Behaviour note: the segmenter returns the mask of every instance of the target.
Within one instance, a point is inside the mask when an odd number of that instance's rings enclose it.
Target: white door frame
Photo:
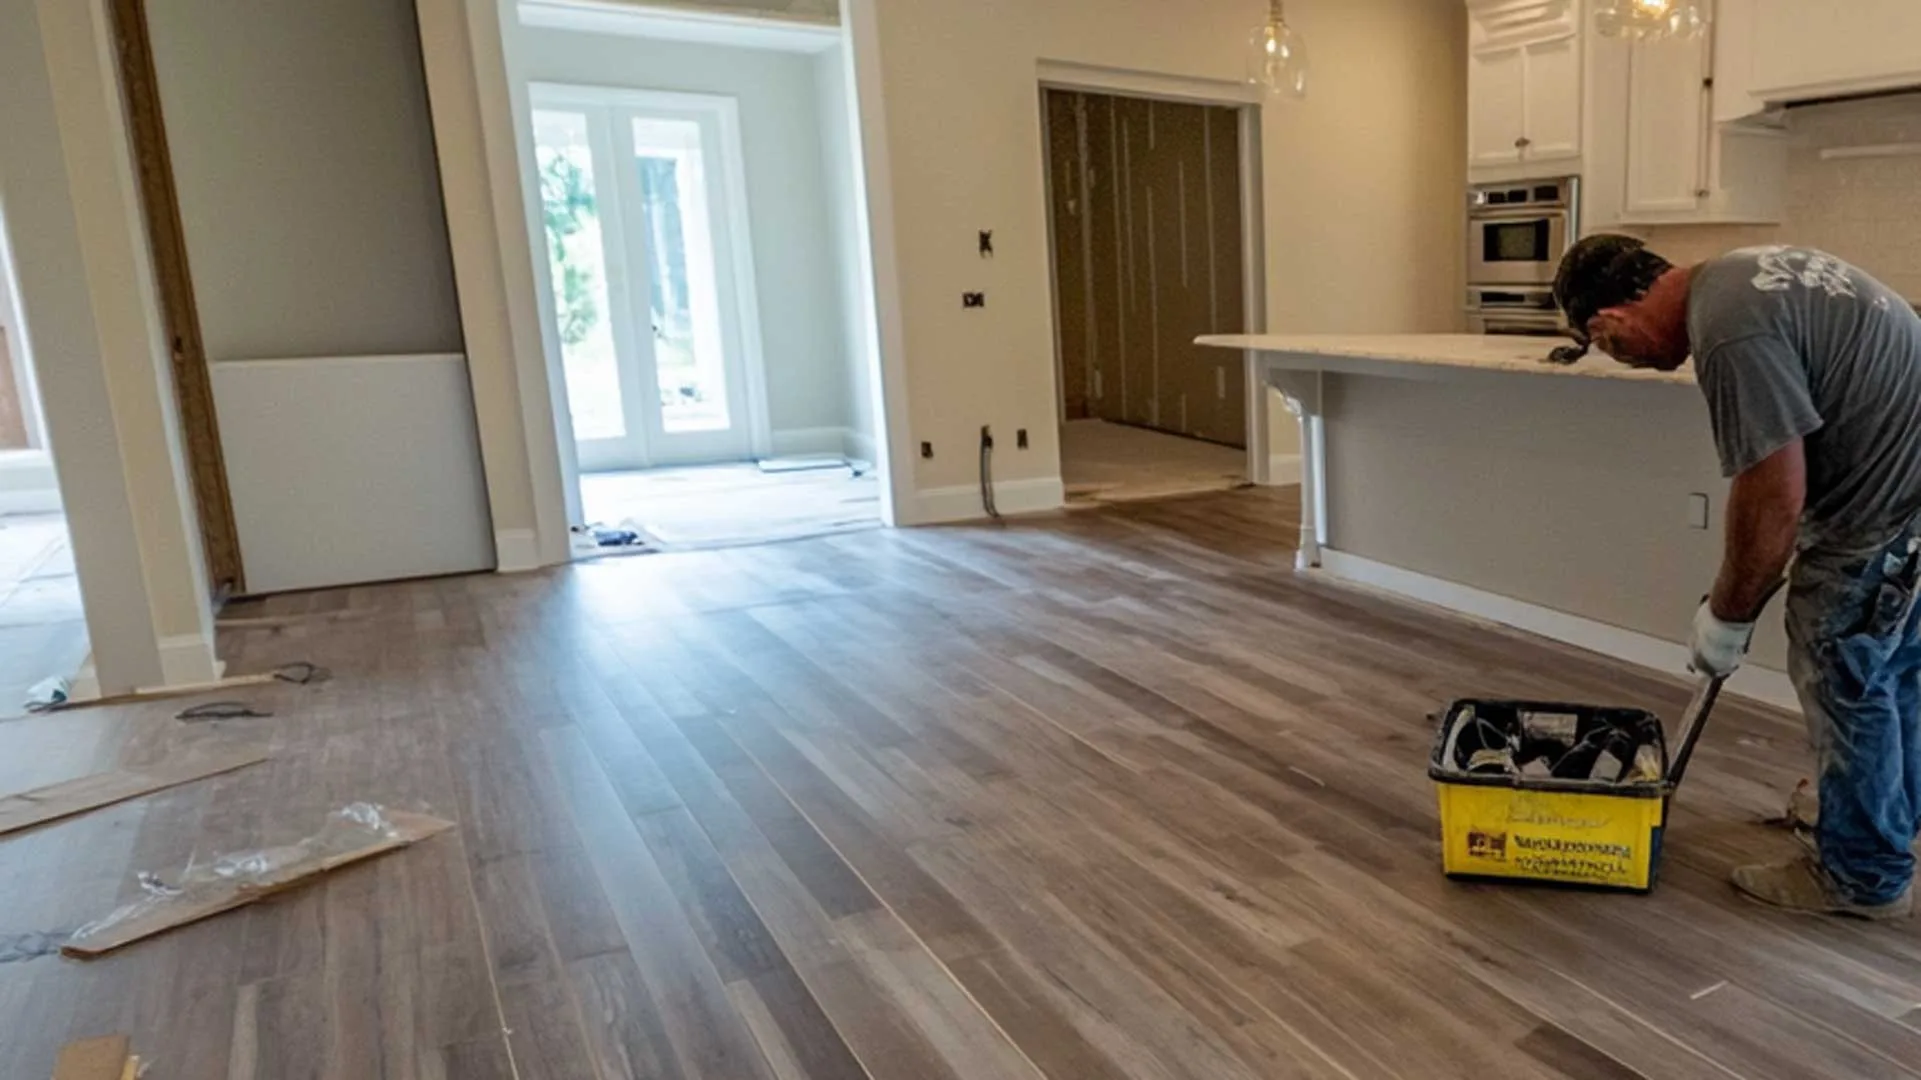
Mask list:
[[[713,164],[725,204],[709,209],[717,246],[725,246],[729,265],[717,281],[722,305],[732,317],[734,333],[723,332],[727,347],[738,350],[745,385],[728,393],[745,411],[738,419],[746,429],[748,453],[757,458],[772,454],[772,435],[738,100],[728,96],[533,81],[528,87],[529,111],[574,109],[589,113],[621,109],[682,114],[714,122],[720,138]],[[537,183],[524,184],[530,248],[541,250],[534,269],[541,292],[543,342],[553,357],[560,356],[550,262],[539,239],[544,236],[543,212]],[[625,311],[627,327],[615,326],[616,342],[632,338],[643,316],[639,296],[641,273],[630,265],[626,300],[613,299],[614,312]],[[612,176],[624,190],[625,161],[619,150],[626,140],[615,138],[607,169],[596,169],[597,176]],[[602,245],[632,247],[627,222],[617,216],[602,237]],[[535,148],[531,139],[522,140],[524,177],[536,176]],[[549,370],[562,369],[563,382],[554,388],[557,414],[569,412],[563,366],[550,362]],[[649,445],[643,467],[672,462],[659,445]],[[563,467],[563,483],[577,489],[579,466]],[[617,201],[625,215],[635,207],[624,191]],[[649,426],[641,438],[652,443],[660,434]],[[562,437],[573,438],[570,413]],[[658,393],[647,385],[640,393]],[[608,149],[597,145],[596,157]]]
[[[502,572],[562,564],[572,559],[569,522],[579,518],[578,491],[567,484],[573,453],[571,431],[552,391],[559,377],[544,341],[540,288],[528,229],[516,99],[508,74],[506,29],[518,22],[517,0],[416,0],[443,189],[480,431]],[[887,526],[915,524],[914,440],[909,410],[885,111],[880,96],[879,32],[873,0],[843,0],[842,46],[847,59],[863,197],[855,215],[869,258],[867,292],[873,301],[873,319],[850,335],[873,373],[882,519]],[[728,16],[728,23],[761,22],[784,27],[791,22]]]

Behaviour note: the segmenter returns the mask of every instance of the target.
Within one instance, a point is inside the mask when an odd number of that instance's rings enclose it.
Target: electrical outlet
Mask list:
[[[932,443],[924,440],[921,444],[921,457],[925,459],[931,459],[935,456]]]
[[[963,297],[963,307],[969,309],[977,309],[986,307],[986,297],[984,292],[964,292]]]
[[[994,441],[990,426],[983,425],[980,430],[981,449],[990,450],[994,448]]]
[[[1710,527],[1710,503],[1709,496],[1703,493],[1691,493],[1688,498],[1687,524],[1690,529],[1707,531]]]
[[[1029,448],[1029,436],[1027,428],[1017,429],[1017,449],[1025,450]]]

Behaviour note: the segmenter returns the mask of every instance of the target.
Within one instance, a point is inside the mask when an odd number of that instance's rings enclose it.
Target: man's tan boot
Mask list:
[[[1732,880],[1737,889],[1749,898],[1782,909],[1800,913],[1838,915],[1873,920],[1909,918],[1914,908],[1912,887],[1892,902],[1872,905],[1853,902],[1842,894],[1831,877],[1816,859],[1805,855],[1785,863],[1743,867],[1733,871]]]

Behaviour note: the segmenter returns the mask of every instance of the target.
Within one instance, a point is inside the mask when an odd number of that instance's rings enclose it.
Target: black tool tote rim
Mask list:
[[[1576,703],[1501,699],[1459,699],[1452,703],[1438,721],[1430,754],[1429,777],[1437,783],[1459,786],[1496,788],[1566,794],[1587,794],[1636,799],[1666,799],[1672,794],[1673,784],[1667,777],[1670,766],[1664,728],[1656,714],[1640,709]],[[1467,774],[1449,769],[1443,759],[1447,738],[1464,707],[1469,705],[1537,712],[1564,712],[1583,716],[1601,714],[1651,720],[1662,760],[1664,779],[1657,781],[1627,784],[1588,780],[1545,779]]]

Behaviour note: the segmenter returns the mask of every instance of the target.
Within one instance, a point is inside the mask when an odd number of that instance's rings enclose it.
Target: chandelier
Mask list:
[[[1264,87],[1272,96],[1296,99],[1305,98],[1307,85],[1307,60],[1301,35],[1290,27],[1285,18],[1283,0],[1270,0],[1269,18],[1250,34],[1247,50],[1248,83]]]
[[[1600,0],[1595,15],[1597,29],[1605,36],[1641,41],[1651,41],[1672,38],[1696,38],[1706,30],[1710,21],[1707,0]]]

